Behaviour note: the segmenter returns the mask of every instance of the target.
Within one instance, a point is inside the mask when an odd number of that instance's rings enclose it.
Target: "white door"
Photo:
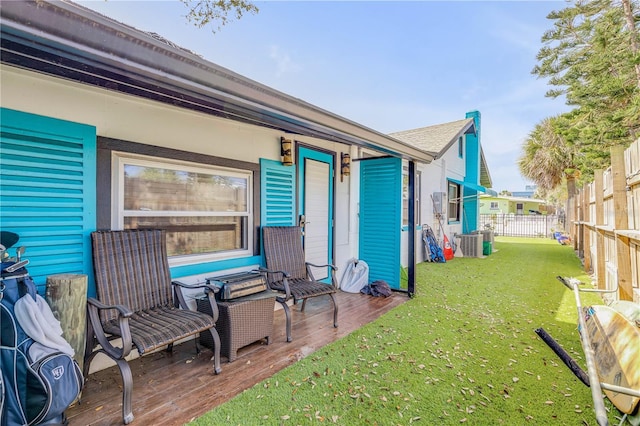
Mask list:
[[[327,202],[329,194],[329,189],[327,184],[329,177],[329,164],[310,159],[306,159],[305,192],[305,212],[306,220],[304,240],[305,252],[305,260],[313,264],[326,264],[327,260],[327,252],[329,245],[329,236],[327,232],[327,224],[329,220],[329,206]],[[327,268],[311,268],[316,279],[321,280],[328,277],[328,273]]]
[[[299,151],[299,177],[300,203],[299,210],[301,223],[304,227],[304,240],[305,260],[313,264],[324,265],[333,263],[332,249],[333,239],[333,217],[332,213],[333,197],[333,156],[330,154],[312,150],[308,148],[301,147]],[[329,268],[312,268],[313,277],[318,280],[326,280],[329,276]]]

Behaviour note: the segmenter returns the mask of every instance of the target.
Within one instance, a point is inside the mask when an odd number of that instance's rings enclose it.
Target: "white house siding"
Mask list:
[[[420,211],[420,216],[415,218],[417,225],[421,225],[425,223],[431,224],[429,217],[433,217],[430,197],[425,188],[428,174],[430,170],[428,165],[421,163],[416,163],[416,172],[421,172],[422,181],[421,182],[421,192],[419,196],[421,206]],[[416,262],[422,262],[426,259],[425,255],[426,255],[422,238],[422,232],[420,228],[415,231],[415,250]],[[401,261],[402,267],[407,267],[409,263],[408,258],[408,234],[409,230],[403,227],[403,231],[401,234]],[[404,165],[406,166],[406,161]]]
[[[455,142],[444,155],[428,164],[419,164],[417,169],[422,172],[421,192],[420,196],[421,204],[421,217],[417,219],[417,224],[429,224],[441,243],[443,229],[452,244],[454,241],[454,235],[462,233],[462,223],[447,224],[446,215],[442,220],[442,231],[435,216],[432,199],[432,195],[436,192],[445,192],[445,197],[442,202],[446,210],[447,179],[452,178],[463,182],[465,175],[465,165],[464,158],[458,157],[458,146]],[[416,232],[416,261],[425,261],[425,252],[421,231]],[[407,232],[402,232],[402,264],[405,268],[408,264],[407,241]]]
[[[464,172],[465,168],[464,159],[458,157],[457,150],[457,144],[454,144],[443,156],[428,164],[418,164],[416,168],[422,175],[420,200],[421,204],[421,217],[415,219],[418,225],[426,224],[431,226],[438,239],[442,242],[442,231],[446,234],[450,241],[453,242],[453,235],[462,232],[462,223],[448,224],[445,216],[442,222],[442,229],[435,216],[432,198],[434,192],[444,192],[446,198],[447,190],[447,178],[452,178],[458,180],[464,180]],[[426,254],[421,230],[416,230],[416,262],[426,261]],[[403,267],[408,266],[408,233],[403,231],[401,244],[402,250],[401,258]],[[446,209],[448,199],[444,198],[443,203]]]
[[[280,137],[285,134],[279,131],[237,122],[175,107],[35,73],[3,65],[0,71],[2,107],[60,119],[89,124],[96,127],[98,136],[169,148],[255,163],[261,158],[280,160]],[[357,180],[349,176],[340,181],[340,152],[350,152],[354,159],[358,152],[346,145],[310,137],[293,135],[295,140],[336,153],[335,205],[335,262],[342,272],[348,259],[356,255],[358,238],[357,215],[358,195]],[[353,163],[351,176],[357,176],[357,165]]]

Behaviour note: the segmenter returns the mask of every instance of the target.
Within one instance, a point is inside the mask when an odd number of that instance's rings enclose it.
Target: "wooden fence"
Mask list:
[[[583,261],[585,270],[593,274],[599,289],[612,291],[611,295],[614,299],[640,301],[640,138],[628,148],[618,147],[611,148],[611,166],[606,170],[594,170],[594,182],[586,184],[581,188],[576,188],[571,178],[568,182],[569,198],[567,208],[567,217],[575,249]]]

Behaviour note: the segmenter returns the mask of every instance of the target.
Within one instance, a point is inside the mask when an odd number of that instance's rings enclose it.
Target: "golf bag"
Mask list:
[[[446,262],[444,254],[442,249],[439,245],[437,241],[434,233],[432,229],[429,225],[423,224],[423,241],[425,245],[426,255],[426,261],[433,262],[438,262],[442,263]]]
[[[0,351],[0,364],[2,372],[0,381],[0,426],[59,425],[68,424],[63,412],[79,396],[83,383],[82,372],[73,358],[73,349],[62,337],[62,329],[43,298],[37,295],[35,286],[24,266],[11,272],[14,262],[2,262],[0,282],[0,326],[1,330]]]

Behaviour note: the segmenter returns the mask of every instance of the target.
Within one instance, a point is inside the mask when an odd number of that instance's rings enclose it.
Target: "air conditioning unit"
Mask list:
[[[463,234],[458,236],[462,237],[461,238],[460,243],[462,252],[465,257],[483,257],[483,234]]]

